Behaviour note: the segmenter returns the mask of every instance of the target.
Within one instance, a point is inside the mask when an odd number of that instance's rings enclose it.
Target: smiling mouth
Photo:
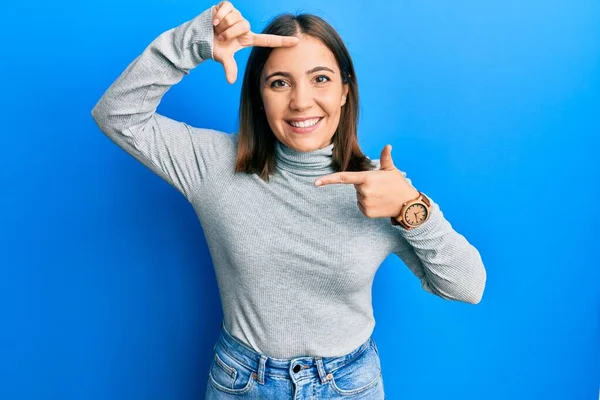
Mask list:
[[[290,126],[297,129],[303,129],[310,128],[318,124],[324,117],[318,117],[320,118],[316,118],[299,122],[294,122],[286,120],[285,122]]]

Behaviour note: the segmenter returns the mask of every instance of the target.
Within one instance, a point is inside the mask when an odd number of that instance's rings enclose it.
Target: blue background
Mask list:
[[[445,301],[425,292],[401,261],[392,254],[381,266],[374,285],[375,337],[381,353],[387,398],[451,400],[512,399],[597,399],[599,378],[599,265],[598,225],[600,102],[600,1],[373,1],[350,4],[345,1],[239,1],[234,3],[259,32],[277,12],[311,11],[329,20],[345,40],[355,61],[361,97],[360,142],[366,154],[377,159],[385,144],[392,143],[394,163],[439,204],[448,220],[480,250],[489,275],[484,299],[478,306]],[[184,197],[108,140],[92,121],[91,108],[114,79],[159,34],[194,17],[212,4],[205,1],[128,0],[93,2],[33,1],[1,5],[0,178],[0,399],[203,399],[212,349],[222,316],[213,268],[200,224]],[[221,66],[212,60],[200,66],[167,94],[158,112],[191,124],[231,132],[235,131],[241,79],[249,49],[237,54],[240,70],[236,84],[228,85]]]

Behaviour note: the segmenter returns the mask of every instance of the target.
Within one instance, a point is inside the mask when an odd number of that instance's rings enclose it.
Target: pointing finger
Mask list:
[[[330,184],[356,184],[354,185],[364,184],[365,176],[364,172],[339,172],[322,177],[318,179],[315,183],[316,186],[324,186]]]
[[[295,46],[299,42],[299,38],[295,36],[283,36],[268,34],[254,34],[251,36],[252,40],[251,45],[261,47],[288,47]]]

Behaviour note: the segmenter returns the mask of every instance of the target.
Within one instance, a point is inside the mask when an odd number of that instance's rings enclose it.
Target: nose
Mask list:
[[[303,111],[311,108],[314,103],[313,94],[310,86],[299,84],[293,89],[290,100],[290,109],[298,111]]]

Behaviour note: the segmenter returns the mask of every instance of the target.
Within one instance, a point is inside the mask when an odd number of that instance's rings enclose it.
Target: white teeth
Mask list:
[[[300,122],[295,122],[291,121],[289,122],[292,126],[301,128],[305,128],[314,126],[318,121],[319,123],[320,118],[316,118],[316,119],[307,120]]]

